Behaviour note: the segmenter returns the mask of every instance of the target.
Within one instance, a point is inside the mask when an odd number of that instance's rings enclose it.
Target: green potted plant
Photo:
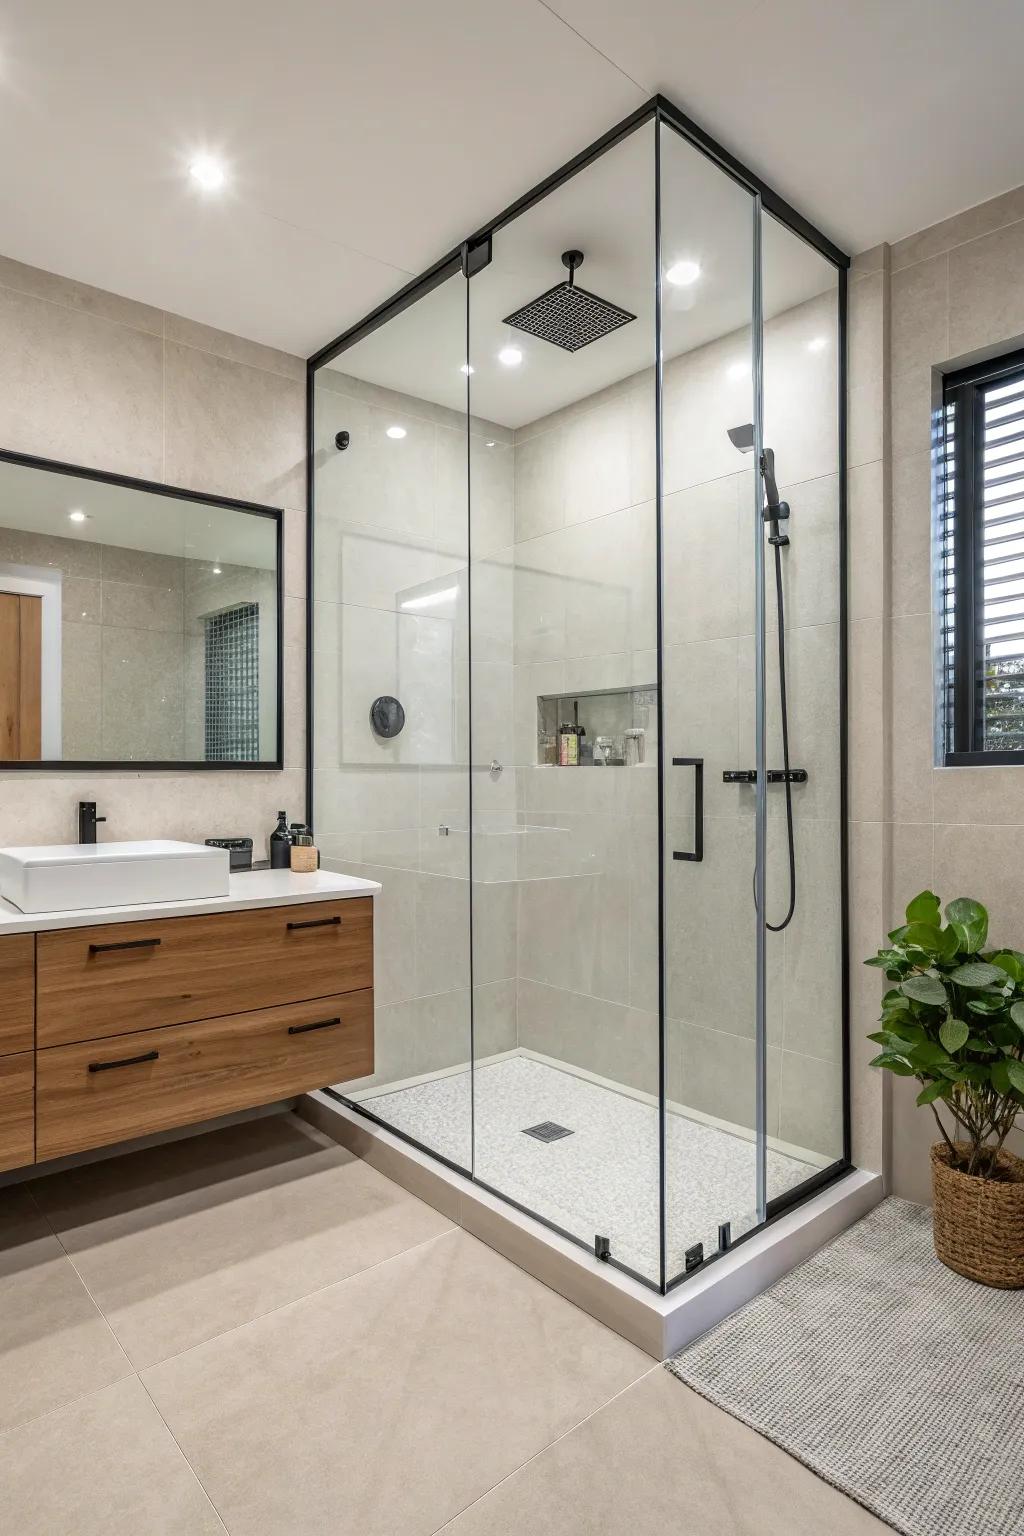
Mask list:
[[[1005,1288],[1024,1288],[1024,1161],[1006,1150],[1004,1143],[1024,1107],[1024,953],[1009,949],[986,949],[988,914],[979,902],[961,897],[946,906],[944,926],[939,898],[925,890],[906,907],[906,923],[889,935],[890,944],[865,963],[880,968],[893,985],[883,998],[880,1030],[869,1037],[882,1048],[871,1065],[919,1081],[918,1105],[931,1107],[942,1138],[931,1149],[935,1246],[938,1257],[952,1269],[982,1283]]]

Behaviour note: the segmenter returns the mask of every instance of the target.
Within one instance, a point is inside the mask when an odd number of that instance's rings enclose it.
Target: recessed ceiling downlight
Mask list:
[[[68,519],[75,523],[81,523],[87,520],[87,515],[82,509],[74,509],[68,512]]]
[[[189,175],[205,192],[219,190],[226,182],[226,172],[222,163],[213,156],[203,154],[195,157],[189,164]]]
[[[517,367],[523,362],[523,354],[520,348],[512,344],[508,344],[501,349],[498,354],[498,359],[505,367]]]
[[[696,282],[701,275],[701,267],[699,263],[693,260],[686,259],[678,261],[666,271],[666,279],[671,285],[683,287],[689,286]]]
[[[405,438],[407,434],[406,428],[396,424],[389,426],[386,430],[386,435],[389,439],[398,440]]]

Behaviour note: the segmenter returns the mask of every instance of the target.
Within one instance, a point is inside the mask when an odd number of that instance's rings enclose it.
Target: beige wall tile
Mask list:
[[[169,312],[164,317],[164,335],[168,341],[182,344],[219,357],[267,372],[280,374],[294,381],[304,383],[306,372],[304,359],[216,329]]]
[[[842,1106],[842,1082],[832,1064],[784,1050],[781,1055],[781,1071],[779,1133],[781,1139],[833,1159],[841,1158],[843,1149]]]
[[[162,379],[163,344],[160,337],[9,289],[0,289],[0,350],[4,358],[4,380],[0,395],[0,439],[7,448],[151,479],[161,479],[163,466]]]
[[[892,265],[893,271],[922,261],[1024,219],[1024,187],[1018,187],[898,241],[892,248]]]
[[[878,1051],[866,1037],[875,1028],[884,984],[877,969],[864,966],[864,961],[884,943],[887,924],[884,903],[885,868],[888,855],[882,822],[854,822],[849,829],[850,949],[850,1054],[852,1159],[856,1166],[880,1172],[887,1166],[886,1076],[867,1065]]]
[[[894,618],[892,622],[891,677],[891,714],[889,724],[891,795],[891,814],[896,821],[925,822],[932,819],[934,688],[934,669],[931,616],[925,614]]]
[[[949,254],[949,352],[955,357],[997,344],[1010,346],[1024,334],[1024,222],[1019,222],[958,247]]]
[[[880,821],[886,813],[886,790],[887,756],[885,733],[885,631],[879,618],[856,619],[849,627],[848,672],[849,745],[848,772],[850,819]]]
[[[934,602],[935,584],[933,566],[931,453],[926,451],[895,457],[892,470],[892,577],[891,582],[892,612],[897,615],[924,614],[932,612]]]
[[[926,366],[921,366],[900,374],[894,374],[891,386],[891,443],[894,460],[907,455],[923,454],[929,452],[932,444],[934,399],[936,383],[931,370]]]
[[[848,613],[851,621],[868,618],[879,620],[884,610],[888,527],[885,502],[885,480],[882,461],[878,460],[855,466],[848,471],[847,511],[850,534],[847,547],[848,563]]]
[[[933,789],[936,824],[953,823],[964,825],[977,824],[1024,824],[1024,784],[1019,767],[990,765],[970,768],[936,768],[933,773]]]
[[[847,451],[849,468],[882,460],[883,454],[884,430],[884,401],[882,380],[869,378],[861,383],[853,382],[853,375],[848,390]]]
[[[944,904],[958,896],[969,896],[981,902],[989,911],[991,944],[1020,947],[1024,940],[1021,921],[1020,872],[1024,855],[1024,825],[937,825],[934,836],[934,885]]]
[[[172,483],[267,504],[297,509],[304,505],[304,391],[300,383],[172,342],[165,345],[165,435],[166,477]]]
[[[164,334],[164,313],[148,305],[0,256],[0,286],[40,299],[160,337]]]
[[[928,368],[946,357],[949,351],[949,259],[943,254],[893,273],[891,280],[891,365],[895,375],[922,368]]]

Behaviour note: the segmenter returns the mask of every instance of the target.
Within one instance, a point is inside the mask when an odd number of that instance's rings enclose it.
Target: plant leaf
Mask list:
[[[908,924],[922,923],[939,928],[941,921],[941,905],[938,896],[929,890],[925,890],[918,894],[908,905],[906,909],[906,917]]]
[[[939,1039],[946,1050],[951,1056],[961,1049],[970,1036],[969,1026],[962,1020],[952,1017],[947,1017],[942,1024],[939,1031]]]
[[[904,1058],[888,1053],[882,1053],[871,1061],[870,1065],[892,1071],[895,1075],[908,1076],[916,1075],[914,1069]]]
[[[1011,1004],[1010,1010],[1010,1016],[1012,1020],[1023,1033],[1024,1031],[1024,1001],[1017,1001]]]
[[[933,976],[916,974],[905,978],[900,987],[904,994],[918,1002],[932,1006],[946,1006],[947,994],[942,982]]]
[[[969,898],[957,898],[947,906],[945,914],[948,922],[954,927],[961,942],[961,947],[970,953],[975,953],[981,949],[984,944],[988,929],[988,915],[986,909],[979,903]]]
[[[1020,1093],[1024,1093],[1024,1063],[1017,1060],[1007,1059],[1005,1064],[1011,1086]]]
[[[963,963],[949,973],[949,979],[961,987],[982,989],[989,987],[996,983],[1004,983],[1004,973],[994,965],[981,961]]]
[[[948,1083],[941,1081],[935,1081],[925,1086],[917,1096],[916,1102],[919,1107],[933,1102],[939,1098],[945,1098],[950,1091]]]
[[[993,1063],[991,1070],[991,1078],[992,1084],[998,1094],[1005,1095],[1009,1093],[1011,1086],[1007,1060],[1001,1060]]]
[[[906,947],[914,946],[924,951],[929,955],[939,955],[943,949],[943,940],[939,927],[921,922],[910,923],[906,929],[903,942]]]
[[[1021,981],[1024,977],[1024,966],[1022,966],[1022,958],[1018,952],[1005,950],[992,954],[989,958],[991,963],[1002,970],[1015,981]]]

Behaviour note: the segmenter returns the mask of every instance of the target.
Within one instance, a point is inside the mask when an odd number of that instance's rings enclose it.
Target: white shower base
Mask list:
[[[395,1088],[376,1088],[350,1094],[384,1123],[467,1170],[502,1195],[589,1245],[597,1233],[610,1238],[613,1258],[655,1283],[659,1275],[659,1196],[658,1112],[651,1102],[543,1059],[518,1053],[477,1067],[473,1082],[468,1068]],[[730,1222],[734,1240],[755,1225],[755,1144],[749,1135],[674,1108],[666,1114],[666,1233],[668,1278],[684,1270],[686,1250],[699,1241],[708,1255],[717,1250],[719,1222]],[[814,1174],[827,1160],[798,1150],[768,1148],[768,1197],[783,1194]],[[523,1133],[525,1128],[552,1120],[573,1133],[547,1144]]]

